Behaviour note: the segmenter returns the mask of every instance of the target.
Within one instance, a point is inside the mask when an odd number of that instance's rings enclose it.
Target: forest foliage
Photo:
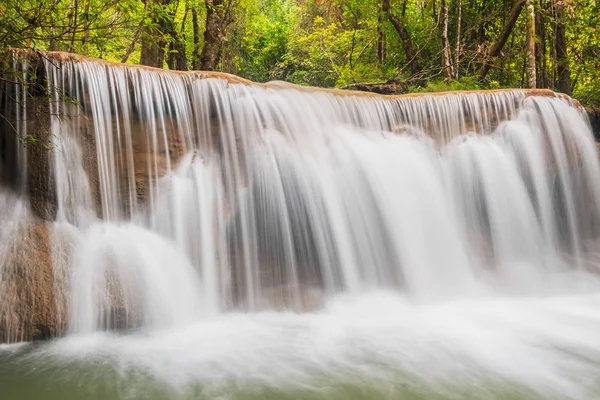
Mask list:
[[[217,70],[235,74],[256,81],[283,80],[303,85],[350,88],[371,87],[393,83],[395,91],[430,91],[509,87],[529,87],[548,88],[571,94],[586,104],[600,106],[600,1],[596,0],[1,0],[0,5],[0,52],[4,63],[10,62],[5,50],[11,47],[66,51],[103,59],[180,70]]]

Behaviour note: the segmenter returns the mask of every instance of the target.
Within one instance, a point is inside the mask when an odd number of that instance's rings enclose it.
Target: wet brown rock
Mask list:
[[[163,129],[157,129],[157,139],[155,143],[148,133],[151,129],[149,121],[142,121],[137,118],[130,120],[131,137],[132,139],[131,148],[133,155],[133,166],[122,163],[119,167],[118,175],[120,182],[120,189],[123,206],[126,213],[132,208],[129,192],[131,184],[136,186],[132,188],[138,206],[143,207],[147,204],[151,185],[177,167],[179,162],[186,152],[186,146],[180,130],[174,121],[167,119]],[[127,160],[127,144],[123,143],[119,150],[123,159]],[[130,181],[130,173],[133,173],[133,181]]]
[[[600,107],[586,107],[585,109],[596,141],[600,141]]]
[[[346,90],[355,90],[357,91],[374,93],[382,95],[397,95],[407,93],[408,89],[407,83],[396,80],[391,80],[391,81],[375,83],[359,83],[348,85],[342,88]]]
[[[47,224],[39,221],[22,228],[2,246],[5,250],[1,260],[0,299],[0,342],[13,342],[46,339],[64,333],[66,317],[65,313],[66,307],[62,282],[56,278],[54,270],[51,237]]]
[[[0,184],[4,189],[18,190],[23,180],[23,172],[18,167],[24,148],[20,142],[18,136],[14,123],[15,117],[15,104],[7,100],[7,97],[14,96],[14,88],[0,81],[0,115],[4,116],[0,118]]]
[[[34,113],[28,117],[28,126],[33,126],[27,133],[29,139],[27,142],[27,178],[31,208],[34,213],[41,219],[50,221],[55,220],[57,212],[57,202],[55,181],[53,172],[52,161],[52,154],[53,148],[50,130],[50,112],[47,101],[41,98],[36,98],[35,101]]]
[[[325,296],[323,292],[320,288],[308,286],[302,286],[298,287],[290,286],[277,286],[279,287],[263,288],[256,308],[260,310],[289,311],[298,312],[309,312],[316,311],[324,307],[325,301]]]
[[[98,217],[102,219],[101,193],[96,140],[93,124],[93,119],[86,115],[82,107],[70,104],[68,103],[66,113],[68,119],[67,123],[71,124],[74,128],[75,132],[75,136],[81,149],[82,153],[83,168],[88,178],[93,203]]]
[[[38,56],[34,56],[30,63],[33,73],[27,86],[14,84],[20,80],[2,82],[0,86],[0,139],[0,182],[4,188],[11,188],[18,191],[27,183],[32,209],[35,214],[45,220],[53,220],[56,215],[56,201],[55,188],[51,171],[51,161],[52,139],[50,132],[50,114],[49,99],[45,89],[45,74],[43,64]],[[22,162],[27,152],[27,167],[23,168]]]
[[[306,285],[297,286],[281,285],[267,287],[262,287],[260,292],[254,300],[254,305],[251,305],[247,299],[238,301],[236,307],[247,310],[260,311],[276,311],[281,312],[286,311],[300,313],[317,311],[323,308],[325,304],[325,294],[320,288]]]

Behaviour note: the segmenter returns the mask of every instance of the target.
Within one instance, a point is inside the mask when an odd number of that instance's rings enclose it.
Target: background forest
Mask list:
[[[509,87],[528,87],[549,88],[570,94],[588,105],[600,105],[600,3],[595,0],[0,0],[0,60],[9,63],[6,48],[15,47],[66,51],[108,60],[181,70],[217,70],[235,74],[256,81],[283,80],[304,85],[365,89],[387,93],[400,92]]]

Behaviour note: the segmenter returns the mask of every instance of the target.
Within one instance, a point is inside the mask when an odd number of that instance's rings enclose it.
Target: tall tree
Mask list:
[[[217,69],[221,56],[224,37],[227,28],[233,21],[233,8],[236,0],[205,0],[206,8],[206,24],[204,34],[204,46],[201,53],[199,69],[207,71],[213,71]]]
[[[462,12],[462,0],[457,0],[457,11],[456,34],[455,56],[454,67],[454,78],[459,80],[459,65],[460,61],[461,41],[461,34]]]
[[[141,49],[140,64],[160,68],[164,67],[165,48],[167,44],[165,39],[169,15],[167,14],[165,6],[169,4],[171,0],[146,0],[150,2],[148,7],[149,13],[149,22],[144,28],[142,35],[142,44]]]
[[[600,105],[600,43],[598,34],[600,1],[577,0],[232,0],[167,0],[0,0],[0,66],[10,67],[9,47],[29,47],[34,49],[68,51],[108,60],[128,62],[141,60],[142,64],[173,69],[220,70],[258,81],[277,79],[317,86],[379,85],[393,80],[395,85],[376,90],[398,93],[418,84],[420,90],[467,89],[473,87],[533,87],[534,66],[537,88],[550,87],[573,95],[585,104]],[[489,78],[471,86],[469,78],[455,83],[459,76]],[[532,25],[531,5],[535,8]]]
[[[197,70],[201,69],[200,59],[201,55],[200,32],[198,14],[197,10],[194,8],[191,9],[192,15],[193,39],[192,62],[192,69]]]
[[[536,73],[535,36],[535,12],[533,2],[532,0],[527,0],[526,8],[527,28],[526,38],[527,48],[527,88],[536,88],[537,82]]]
[[[445,79],[452,79],[454,75],[452,67],[452,58],[448,34],[449,10],[447,0],[441,0],[441,20],[440,29],[442,45],[442,68],[444,75]]]
[[[90,1],[86,0],[84,5],[83,16],[84,21],[83,26],[82,45],[84,54],[87,55],[89,54],[88,43],[90,35],[90,30],[89,32],[90,24]]]
[[[479,71],[479,79],[484,79],[492,65],[491,62],[494,58],[498,57],[511,34],[525,2],[525,0],[513,0],[513,4],[509,15],[499,36],[496,41],[492,46]]]
[[[408,0],[404,0],[400,17],[395,16],[391,11],[390,0],[382,0],[382,11],[385,13],[397,32],[401,40],[406,58],[406,62],[410,69],[413,76],[417,75],[423,70],[417,59],[417,53],[410,34],[405,25],[406,9]]]
[[[189,10],[186,9],[186,11],[181,22],[181,29],[178,33],[175,21],[175,10],[171,10],[171,18],[168,19],[166,26],[167,33],[169,34],[170,39],[168,48],[169,50],[167,60],[167,64],[170,70],[188,71],[188,65],[186,52],[184,30],[187,16]]]
[[[121,63],[126,63],[130,56],[133,52],[137,43],[141,37],[144,31],[144,24],[146,13],[150,4],[150,0],[144,0],[144,7],[142,17],[139,23],[136,31],[131,42],[130,43],[125,53],[121,59]],[[86,1],[86,4],[89,4],[89,1]]]
[[[559,91],[570,95],[572,90],[571,87],[571,80],[566,35],[565,9],[566,5],[564,0],[554,0],[554,6],[556,14],[555,29],[556,66],[557,76],[557,82],[556,86]]]
[[[383,28],[385,20],[385,15],[382,10],[378,10],[377,31],[377,44],[376,51],[377,59],[380,65],[385,61],[386,55],[385,38],[385,34]]]
[[[546,29],[545,24],[546,18],[546,0],[539,0],[538,11],[535,15],[535,25],[536,39],[535,45],[536,61],[536,66],[537,70],[536,74],[537,82],[536,86],[539,88],[547,88],[549,80],[547,75],[546,48]]]

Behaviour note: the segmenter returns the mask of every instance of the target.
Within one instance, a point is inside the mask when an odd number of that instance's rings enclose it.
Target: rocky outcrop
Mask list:
[[[131,199],[128,195],[130,174],[132,171],[135,183],[135,199],[137,206],[144,207],[149,200],[150,186],[154,185],[156,180],[167,174],[169,165],[173,170],[185,153],[185,147],[184,140],[175,121],[165,117],[166,123],[159,133],[162,139],[163,135],[166,139],[157,141],[154,151],[145,132],[149,132],[148,121],[143,121],[136,116],[130,120],[130,127],[132,134],[132,149],[134,156],[133,171],[128,170],[128,166],[124,165],[119,169],[120,189],[123,201],[123,208],[125,212],[131,209]],[[127,154],[127,149],[124,142],[120,150],[123,155]]]
[[[42,60],[34,56],[29,64],[30,72],[26,74],[16,70],[12,81],[4,81],[0,87],[0,184],[5,190],[10,189],[18,191],[26,184],[33,212],[43,220],[54,220],[56,216],[56,193],[51,164],[52,138],[50,132],[50,121],[51,115],[45,80],[45,72]],[[24,168],[23,161],[27,160]]]
[[[25,145],[27,149],[27,184],[31,208],[35,215],[44,220],[51,221],[55,220],[57,212],[57,202],[55,180],[52,164],[52,155],[53,149],[52,138],[50,132],[50,112],[47,99],[38,97],[34,97],[30,100],[32,110],[28,115],[28,125],[33,127],[26,132]]]
[[[600,107],[586,107],[585,109],[596,141],[600,141]]]
[[[38,220],[18,230],[3,245],[4,252],[0,264],[1,271],[0,288],[0,342],[8,342],[27,341],[45,339],[63,334],[65,328],[66,314],[66,304],[64,285],[56,273],[59,268],[54,264],[57,259],[53,252],[50,230],[48,224]]]
[[[364,92],[368,92],[383,95],[396,95],[403,94],[408,92],[408,85],[404,82],[396,80],[390,80],[390,81],[374,83],[357,83],[348,85],[342,88],[346,90],[354,90]]]

